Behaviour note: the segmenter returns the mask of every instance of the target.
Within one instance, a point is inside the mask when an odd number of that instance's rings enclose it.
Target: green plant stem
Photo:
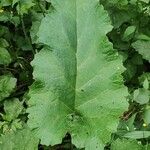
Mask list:
[[[27,40],[31,47],[32,53],[35,54],[34,50],[32,46],[32,43],[30,39],[27,35],[27,33],[25,27],[24,20],[23,19],[23,15],[20,15],[20,18],[23,32],[26,40]]]
[[[0,67],[0,70],[6,70],[18,72],[17,70],[11,68],[5,67],[4,68]]]
[[[35,54],[34,49],[33,49],[31,40],[28,36],[26,31],[25,24],[23,19],[23,15],[20,11],[20,2],[18,3],[19,5],[19,15],[22,28],[25,38],[28,42],[30,44],[32,53]]]

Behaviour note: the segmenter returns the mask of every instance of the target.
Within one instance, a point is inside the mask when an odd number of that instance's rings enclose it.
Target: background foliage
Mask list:
[[[28,106],[28,91],[34,80],[32,75],[33,69],[30,63],[34,58],[35,54],[43,48],[42,44],[37,43],[37,34],[42,19],[55,8],[51,5],[51,0],[1,0],[0,3],[0,135],[1,133],[0,142],[0,149],[3,150],[12,149],[19,150],[23,149],[30,150],[38,149],[45,150],[65,150],[78,149],[72,144],[70,135],[68,133],[61,144],[53,146],[45,146],[40,144],[39,140],[34,135],[34,131],[32,131],[27,127],[28,114],[26,110]],[[150,106],[149,102],[150,94],[150,21],[150,0],[101,0],[100,2],[108,13],[111,19],[113,27],[112,31],[108,33],[108,39],[113,45],[123,59],[123,63],[126,69],[123,74],[124,79],[124,83],[128,88],[129,94],[127,98],[129,105],[128,109],[120,118],[120,122],[116,133],[112,133],[111,140],[106,144],[105,149],[116,150],[121,150],[132,149],[139,150],[144,149],[149,150],[150,148],[149,144],[150,140]]]

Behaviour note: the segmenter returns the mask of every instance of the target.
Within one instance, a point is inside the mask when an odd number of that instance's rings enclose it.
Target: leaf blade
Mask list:
[[[83,0],[82,3],[80,1],[66,0],[62,2],[58,0],[53,0],[52,3],[55,9],[52,13],[47,15],[42,21],[38,34],[40,43],[47,45],[43,50],[38,53],[32,63],[34,70],[33,74],[35,82],[30,89],[29,97],[31,97],[29,101],[30,108],[28,109],[29,117],[28,125],[32,128],[38,128],[37,133],[38,137],[41,138],[41,143],[48,145],[54,145],[59,143],[68,131],[72,135],[73,143],[80,148],[86,147],[88,150],[90,147],[90,142],[95,143],[94,148],[97,149],[104,146],[102,145],[109,139],[111,132],[115,131],[118,121],[118,117],[127,107],[127,103],[123,97],[127,95],[127,91],[123,84],[121,74],[124,70],[121,60],[113,49],[106,36],[106,35],[112,28],[107,14],[97,0]],[[113,113],[107,108],[109,105]],[[102,126],[101,124],[103,119],[105,120]]]

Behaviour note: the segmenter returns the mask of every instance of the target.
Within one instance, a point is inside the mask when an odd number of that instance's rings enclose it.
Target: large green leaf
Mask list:
[[[122,139],[120,139],[116,140],[116,141],[112,143],[111,148],[111,150],[144,150],[144,147],[135,140],[124,139],[120,140]]]
[[[5,98],[9,96],[15,87],[16,85],[16,78],[14,78],[10,75],[2,75],[4,76],[0,76],[0,101],[1,101]]]
[[[1,0],[0,3],[0,7],[7,6],[11,5],[11,0]]]
[[[137,40],[137,41],[132,44],[132,45],[135,49],[136,50],[140,53],[138,54],[141,54],[142,55],[144,59],[148,60],[150,63],[150,40],[148,41],[141,40]]]
[[[126,88],[123,86],[123,82],[121,74],[124,69],[122,62],[117,53],[113,50],[112,46],[108,41],[106,34],[112,29],[108,15],[101,5],[100,6],[98,0],[63,0],[52,0],[51,2],[55,9],[52,13],[48,14],[42,21],[38,32],[39,42],[45,44],[45,48],[36,55],[32,63],[34,70],[33,74],[35,81],[33,85],[31,86],[29,94],[30,98],[28,111],[29,115],[29,119],[28,123],[31,128],[35,128],[37,131],[37,136],[41,139],[41,143],[47,145],[53,145],[61,142],[66,133],[70,133],[72,137],[72,141],[78,148],[86,147],[86,150],[99,150],[103,149],[103,144],[108,141],[112,132],[116,131],[116,127],[118,123],[119,117],[127,107],[127,103],[125,99],[127,92]]]
[[[99,1],[106,4],[104,5],[117,5],[115,6],[123,5],[127,5],[128,4],[128,0],[110,0],[112,1],[106,0],[101,0]]]
[[[15,120],[19,115],[22,111],[23,109],[23,107],[22,102],[21,102],[16,98],[8,100],[7,99],[4,103],[4,109],[6,114],[4,116],[3,114],[3,119],[9,121]]]
[[[7,64],[11,63],[12,59],[11,61],[11,57],[8,51],[7,50],[7,49],[0,47],[0,64],[5,65],[9,65]]]
[[[36,4],[32,1],[34,0],[13,0],[12,5],[13,6],[17,3],[18,3],[17,8],[18,13],[24,15],[22,14],[27,14],[29,9],[35,5]]]
[[[137,101],[135,102],[142,104],[140,105],[148,103],[150,98],[150,91],[144,88],[140,88],[134,91],[134,101]]]
[[[20,130],[14,133],[12,132],[6,134],[1,136],[0,139],[0,149],[3,150],[38,150],[38,145],[39,141],[29,129],[23,129],[21,130]]]
[[[139,139],[146,138],[150,137],[150,131],[131,131],[133,132],[129,132],[124,135],[124,137],[134,139]]]

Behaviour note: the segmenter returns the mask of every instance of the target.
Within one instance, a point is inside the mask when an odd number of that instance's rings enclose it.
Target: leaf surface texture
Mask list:
[[[39,28],[38,37],[39,42],[46,46],[38,53],[36,55],[32,63],[34,70],[33,74],[35,81],[33,85],[31,86],[29,94],[30,98],[28,111],[29,115],[29,119],[28,123],[30,127],[37,130],[37,136],[41,139],[41,143],[47,145],[54,145],[61,142],[66,133],[70,133],[72,137],[72,142],[79,148],[86,147],[86,150],[98,150],[103,149],[103,145],[108,141],[112,132],[115,132],[119,117],[127,108],[127,103],[124,97],[127,95],[127,91],[123,84],[123,80],[121,74],[124,70],[121,59],[113,49],[107,38],[106,34],[112,29],[108,15],[104,9],[99,3],[98,0],[51,0],[54,10],[43,19]]]

